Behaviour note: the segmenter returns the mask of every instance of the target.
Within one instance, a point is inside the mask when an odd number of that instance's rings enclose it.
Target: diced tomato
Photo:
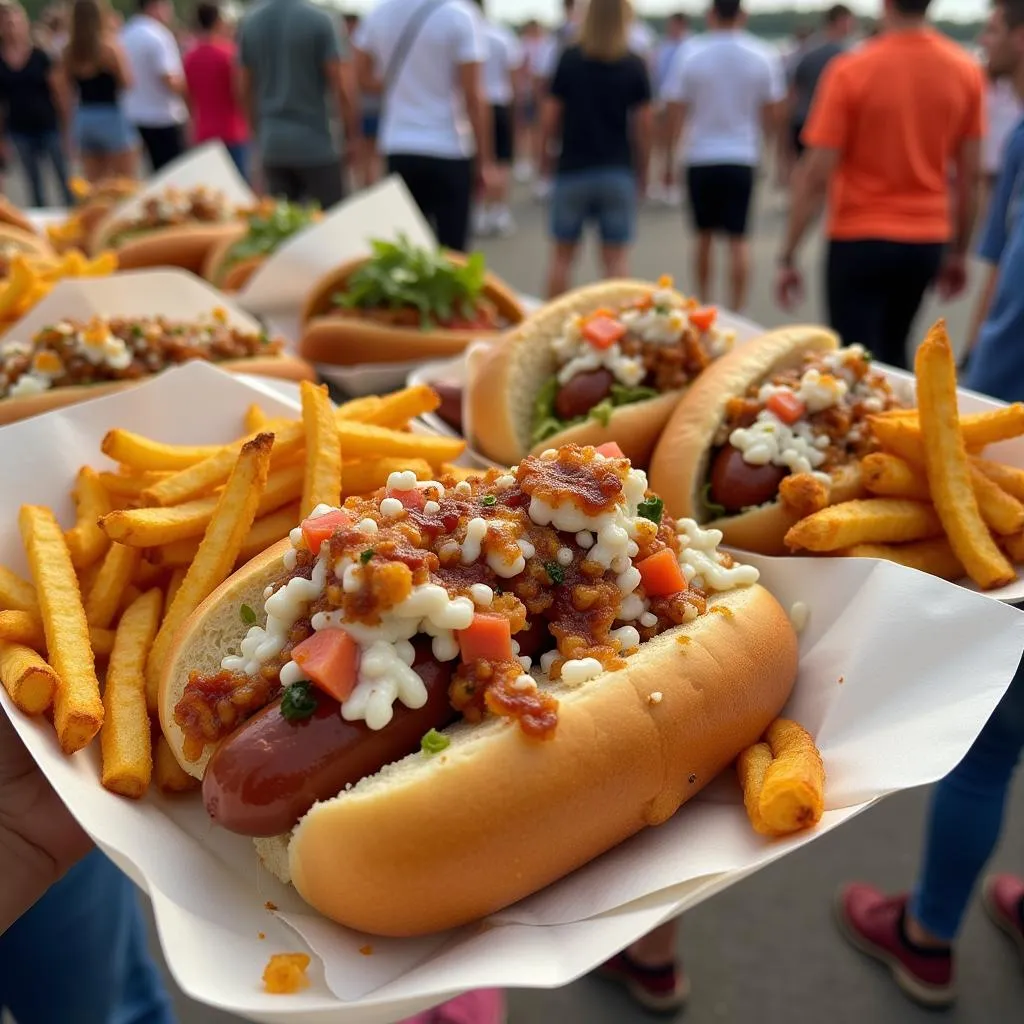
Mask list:
[[[590,317],[583,326],[582,331],[584,339],[595,348],[602,350],[607,349],[622,339],[625,335],[627,330],[625,325],[612,316],[606,315]]]
[[[468,628],[456,632],[463,662],[469,663],[481,658],[493,661],[506,661],[512,659],[511,633],[509,620],[503,616],[480,613],[475,613],[472,623]]]
[[[792,425],[801,419],[806,414],[806,407],[803,401],[796,395],[789,391],[780,391],[771,395],[766,404],[766,408],[787,425]]]
[[[635,300],[634,307],[635,308],[641,311],[650,310],[654,304],[653,293],[649,293]]]
[[[616,442],[612,441],[601,444],[595,448],[596,452],[608,458],[626,458],[619,445]]]
[[[423,491],[417,488],[406,490],[388,490],[388,496],[395,498],[401,502],[404,508],[412,510],[422,510],[427,502]]]
[[[665,548],[636,564],[648,597],[666,597],[681,592],[688,587],[675,553],[669,548]]]
[[[337,509],[318,517],[310,517],[304,520],[301,525],[304,540],[309,550],[315,554],[319,552],[322,543],[329,540],[337,529],[350,525],[352,521],[348,513],[341,509]]]
[[[717,318],[717,307],[713,306],[707,306],[694,309],[688,314],[691,324],[702,332],[709,330],[713,325]]]
[[[347,700],[356,686],[359,666],[359,648],[355,640],[342,629],[324,629],[315,632],[292,649],[291,656],[314,685],[340,702]]]

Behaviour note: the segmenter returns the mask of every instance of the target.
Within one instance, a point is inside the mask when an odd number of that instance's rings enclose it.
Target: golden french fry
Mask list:
[[[1020,501],[1024,502],[1024,469],[1019,468],[976,456],[971,458],[971,463],[987,477],[998,485],[1004,491]]]
[[[794,513],[803,518],[828,507],[830,496],[830,487],[811,473],[796,473],[784,477],[779,486],[779,497],[783,504]]]
[[[67,753],[75,752],[88,744],[99,730],[103,720],[103,709],[90,641],[89,628],[70,554],[57,520],[49,509],[39,506],[23,505],[19,514],[19,525],[39,603],[49,662],[57,674],[59,681],[54,700],[54,721],[61,748]]]
[[[133,584],[143,592],[154,586],[160,586],[166,575],[164,567],[156,565],[146,558],[141,558],[132,577]]]
[[[306,456],[305,473],[301,504],[301,517],[305,518],[320,504],[339,506],[341,499],[342,469],[341,448],[337,423],[326,386],[318,386],[303,380],[300,385]]]
[[[222,446],[217,445],[191,446],[165,444],[117,427],[106,434],[101,443],[101,451],[111,459],[135,471],[178,471],[201,462],[219,452]]]
[[[246,537],[239,554],[239,562],[244,563],[289,535],[290,531],[301,522],[299,505],[292,504],[270,514],[257,519]]]
[[[72,563],[78,571],[88,567],[101,559],[109,546],[109,541],[99,526],[99,519],[111,511],[110,498],[100,482],[96,471],[88,467],[82,467],[77,478],[74,493],[76,508],[76,525],[68,531],[65,540],[71,555]]]
[[[752,826],[759,834],[766,834],[766,828],[761,818],[759,806],[766,774],[772,760],[772,751],[767,743],[759,742],[745,749],[739,756],[736,763],[737,773],[743,796],[745,808]]]
[[[875,498],[850,501],[831,506],[796,523],[786,534],[785,543],[791,550],[804,549],[816,552],[830,552],[866,543],[899,543],[918,540],[941,535],[942,525],[933,507],[921,502],[891,498]]]
[[[81,276],[95,277],[106,276],[115,272],[118,268],[118,257],[116,251],[106,250],[94,257],[92,261],[83,268]]]
[[[876,452],[865,456],[861,461],[861,470],[865,488],[874,495],[925,501],[931,501],[931,496],[927,479],[923,471],[898,456],[883,452]]]
[[[95,581],[85,598],[84,606],[87,620],[90,626],[107,629],[111,624],[120,605],[125,591],[129,586],[141,557],[141,550],[118,543],[113,543],[105,555]]]
[[[947,538],[942,537],[900,544],[861,544],[835,552],[840,556],[875,558],[894,562],[952,581],[962,579],[966,574],[962,565],[952,550]]]
[[[378,405],[371,409],[367,409],[359,419],[365,423],[395,429],[403,426],[416,417],[435,410],[440,406],[440,399],[436,392],[427,385],[416,385],[380,398]],[[353,419],[349,414],[345,419]]]
[[[274,439],[273,434],[260,434],[242,448],[192,563],[166,614],[150,653],[147,665],[147,704],[151,714],[157,713],[158,681],[177,631],[192,612],[231,572],[243,543],[255,519],[257,509],[267,479]]]
[[[151,507],[115,511],[101,519],[101,527],[112,540],[135,547],[157,547],[200,537],[208,526],[219,501],[218,494],[168,507]],[[257,510],[258,515],[263,516],[275,511],[299,497],[303,489],[304,471],[302,466],[291,466],[271,472]],[[167,562],[161,560],[161,564],[186,564],[180,561]]]
[[[782,835],[812,827],[820,821],[824,811],[825,771],[821,756],[811,736],[798,723],[784,719],[776,719],[766,732],[765,739],[771,749],[772,761],[766,770],[758,804],[760,821],[769,834]]]
[[[102,765],[101,782],[108,790],[130,798],[141,798],[148,788],[153,770],[150,724],[145,695],[145,660],[159,627],[162,607],[162,592],[155,588],[138,597],[126,610],[118,625],[108,668],[104,693],[105,717],[100,736]]]
[[[434,472],[430,464],[423,459],[390,457],[377,459],[363,459],[345,462],[342,494],[346,497],[354,495],[365,495],[385,485],[391,473],[412,470],[420,481],[434,478]]]
[[[220,448],[216,454],[169,477],[143,492],[141,496],[143,503],[148,506],[169,506],[183,503],[208,494],[223,483],[231,473],[241,450],[256,437],[249,436]],[[255,435],[272,437],[274,456],[283,456],[297,451],[306,443],[302,423],[287,421],[274,421],[264,434]]]
[[[154,757],[154,780],[160,791],[166,794],[174,794],[191,792],[199,787],[199,780],[186,773],[181,767],[162,733],[158,737]]]
[[[38,613],[12,610],[0,612],[0,640],[11,642],[30,647],[40,653],[46,653],[46,641],[42,621]],[[90,645],[97,658],[107,658],[112,650],[114,634],[112,630],[89,628]]]
[[[336,418],[340,421],[345,420],[364,421],[378,409],[382,401],[381,397],[372,395],[353,399],[339,406],[336,410]]]
[[[1004,536],[1015,534],[1024,528],[1024,504],[1009,494],[980,470],[977,466],[970,464],[970,478],[981,516],[992,532]]]
[[[926,469],[936,509],[953,550],[971,578],[984,590],[1004,585],[1015,579],[1015,572],[990,535],[980,513],[973,486],[965,440],[960,430],[957,405],[955,360],[946,334],[944,321],[940,320],[930,331],[917,352],[915,362],[921,435],[923,439]],[[989,413],[989,423],[995,422]],[[1024,415],[1024,404],[1019,411]]]
[[[187,567],[183,566],[174,569],[168,581],[166,591],[165,609],[169,609],[183,582],[187,571]]]
[[[253,403],[247,409],[244,418],[244,429],[246,434],[253,434],[265,427],[269,420],[263,409],[257,404]]]
[[[466,448],[465,440],[437,435],[417,434],[397,431],[344,419],[338,422],[341,447],[348,459],[389,456],[405,456],[424,459],[433,466],[457,459]]]
[[[39,609],[35,591],[32,584],[4,567],[0,565],[0,610],[12,610],[27,611],[38,614]]]
[[[0,681],[17,707],[23,712],[30,715],[41,714],[50,708],[58,682],[56,673],[36,651],[27,646],[0,640]]]
[[[140,471],[136,472],[99,472],[99,480],[109,494],[117,498],[138,499],[143,491],[164,479],[171,474],[161,471]]]

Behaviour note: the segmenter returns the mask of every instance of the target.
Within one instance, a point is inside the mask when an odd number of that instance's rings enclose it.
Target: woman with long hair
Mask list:
[[[63,129],[67,122],[66,93],[59,68],[44,48],[33,43],[26,11],[18,3],[6,3],[0,9],[0,101],[4,109],[4,126],[23,166],[30,185],[33,204],[38,207],[47,206],[44,183],[44,166],[48,163],[52,167],[65,203],[72,202],[68,181],[66,155],[63,142]]]
[[[133,177],[137,175],[139,139],[136,132],[120,108],[120,94],[132,84],[126,57],[118,41],[113,13],[102,0],[75,0],[72,10],[69,40],[65,52],[64,65],[67,78],[77,96],[78,104],[74,119],[74,135],[85,177],[92,182],[109,177]]]
[[[561,137],[561,146],[551,204],[551,232],[555,243],[547,284],[548,297],[558,296],[569,287],[572,270],[586,222],[596,222],[601,236],[601,259],[606,278],[627,275],[629,248],[634,238],[638,200],[645,192],[652,134],[651,84],[644,60],[630,51],[628,34],[633,12],[627,0],[590,0],[577,44],[568,47],[561,56],[542,111],[541,152],[551,162],[551,141]]]

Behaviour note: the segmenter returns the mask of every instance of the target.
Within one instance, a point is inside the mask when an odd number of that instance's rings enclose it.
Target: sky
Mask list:
[[[532,17],[551,22],[555,21],[561,8],[561,0],[486,0],[487,9],[494,17],[520,22]],[[967,19],[984,17],[989,7],[988,0],[935,0],[930,10],[934,17]],[[690,13],[698,13],[708,6],[703,0],[634,0],[634,5],[641,16],[671,13],[675,10],[684,10]],[[744,0],[748,10],[768,10],[783,7],[793,7],[810,10],[822,10],[829,4],[813,0]],[[850,0],[850,6],[864,14],[875,15],[881,11],[881,0]],[[375,0],[335,0],[346,10],[365,11],[374,6]]]

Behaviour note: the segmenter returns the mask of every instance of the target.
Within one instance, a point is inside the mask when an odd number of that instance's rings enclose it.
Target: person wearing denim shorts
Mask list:
[[[652,131],[651,87],[645,62],[629,50],[628,33],[631,15],[627,0],[590,0],[578,45],[568,47],[559,61],[542,113],[542,153],[550,154],[550,141],[561,135],[561,149],[552,197],[550,230],[555,244],[547,281],[547,295],[552,298],[567,290],[584,227],[591,221],[597,225],[601,237],[603,270],[606,277],[627,276],[629,248],[635,235],[638,198],[645,190]]]

